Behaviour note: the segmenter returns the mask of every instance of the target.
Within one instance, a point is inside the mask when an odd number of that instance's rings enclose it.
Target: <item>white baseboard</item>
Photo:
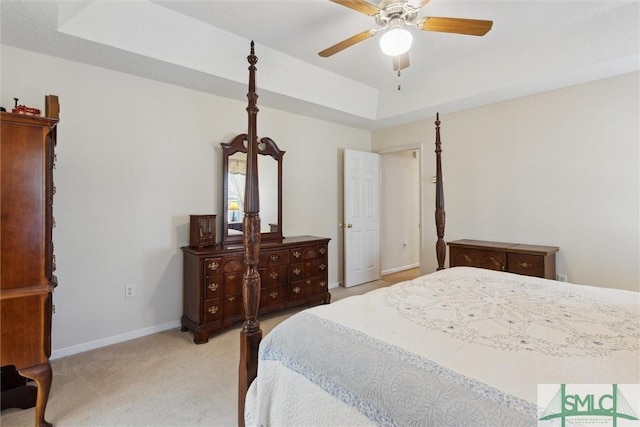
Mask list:
[[[398,272],[407,270],[419,267],[419,263],[415,263],[413,264],[412,264],[395,268],[393,268],[382,271],[382,275],[385,275]]]
[[[53,350],[50,359],[52,360],[71,355],[80,353],[114,344],[138,338],[160,332],[171,329],[181,327],[180,320],[174,321],[141,329],[114,336],[88,342],[56,350]]]

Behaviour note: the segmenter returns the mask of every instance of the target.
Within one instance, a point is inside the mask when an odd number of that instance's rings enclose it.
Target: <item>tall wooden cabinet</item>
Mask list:
[[[242,288],[242,278],[244,267],[244,254],[242,242],[235,244],[218,245],[207,248],[184,247],[183,314],[181,322],[183,331],[193,330],[195,344],[207,343],[210,334],[220,331],[244,319]],[[258,268],[261,278],[259,315],[296,306],[324,303],[329,303],[331,296],[328,290],[328,243],[330,239],[311,236],[299,236],[277,240],[265,241],[261,243]]]
[[[51,346],[52,293],[58,281],[54,275],[55,263],[52,238],[53,218],[53,197],[55,190],[53,183],[54,153],[59,107],[57,97],[49,94],[46,98],[45,117],[0,112],[1,170],[1,244],[0,267],[0,313],[1,319],[0,366],[14,365],[22,376],[33,379],[38,387],[36,406],[36,426],[51,426],[44,417],[51,385],[52,373],[49,361]]]

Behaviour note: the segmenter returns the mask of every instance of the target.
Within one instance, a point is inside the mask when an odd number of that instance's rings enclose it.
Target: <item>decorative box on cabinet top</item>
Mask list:
[[[216,215],[190,215],[190,247],[195,248],[200,248],[212,246],[216,245]]]
[[[555,254],[560,248],[553,246],[545,246],[498,242],[471,240],[464,239],[448,242],[450,267],[461,266],[468,266],[494,270],[505,271],[513,273],[556,280]]]

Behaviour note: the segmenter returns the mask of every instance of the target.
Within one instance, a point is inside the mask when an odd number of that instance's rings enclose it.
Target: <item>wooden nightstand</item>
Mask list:
[[[472,240],[463,239],[448,243],[450,267],[461,266],[469,266],[502,271],[556,280],[555,254],[559,249],[558,247]]]

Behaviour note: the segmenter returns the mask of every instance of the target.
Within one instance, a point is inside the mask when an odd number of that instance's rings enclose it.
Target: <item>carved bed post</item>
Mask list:
[[[435,122],[436,128],[436,139],[435,143],[436,149],[436,198],[435,203],[436,207],[435,212],[435,220],[437,232],[436,252],[438,264],[437,270],[441,270],[445,268],[444,265],[446,254],[446,245],[444,241],[445,221],[444,196],[442,177],[441,156],[440,126],[439,113],[437,113]]]
[[[240,356],[238,402],[238,426],[244,426],[244,410],[246,393],[251,383],[257,375],[258,357],[258,349],[262,336],[260,325],[257,319],[261,282],[258,269],[260,242],[260,227],[257,160],[257,143],[256,118],[259,110],[256,104],[258,96],[255,91],[255,75],[257,59],[254,52],[254,44],[252,40],[250,54],[247,58],[250,65],[249,90],[247,95],[248,101],[247,168],[245,192],[245,209],[243,223],[244,260],[245,264],[242,282],[242,289],[245,320],[242,327],[240,339]]]

